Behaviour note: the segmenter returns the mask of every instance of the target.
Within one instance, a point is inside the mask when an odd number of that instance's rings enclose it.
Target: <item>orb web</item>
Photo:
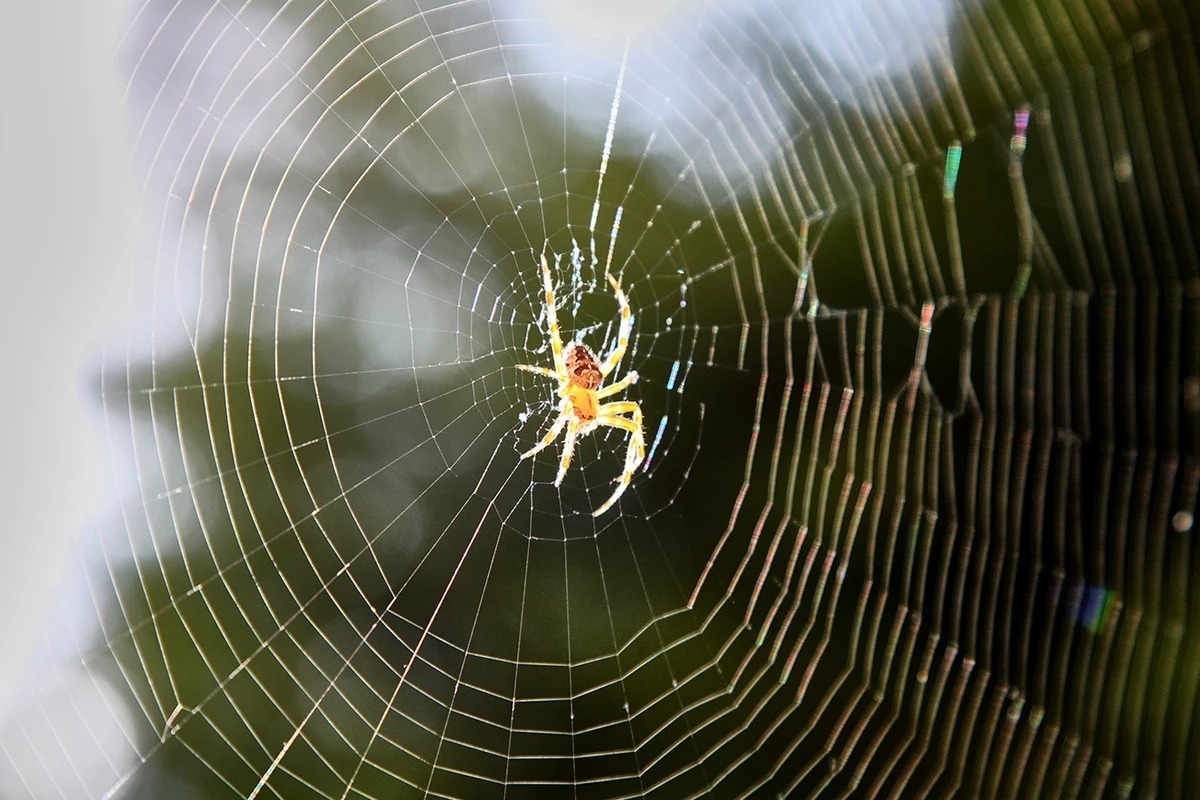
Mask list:
[[[1182,797],[1196,783],[1197,567],[1189,549],[1196,495],[1200,180],[1194,134],[1200,80],[1190,13],[1182,3],[730,3],[674,8],[615,37],[576,27],[554,5],[525,2],[178,2],[136,5],[120,53],[142,175],[146,225],[128,339],[107,348],[99,379],[121,506],[81,540],[60,623],[49,629],[39,679],[0,728],[4,785],[36,797]],[[580,440],[562,486],[554,486],[561,442],[523,461],[557,413],[554,383],[515,365],[552,364],[539,263],[551,264],[562,336],[608,355],[620,320],[605,274],[620,277],[635,318],[618,377],[635,369],[641,379],[621,396],[643,408],[648,456],[614,509],[593,517],[622,470],[628,433],[602,429]]]

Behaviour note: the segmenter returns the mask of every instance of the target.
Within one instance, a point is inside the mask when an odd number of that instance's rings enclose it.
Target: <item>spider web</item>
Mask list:
[[[1183,2],[752,3],[676,8],[614,35],[537,2],[179,2],[138,4],[121,47],[148,221],[128,340],[110,347],[99,370],[108,437],[124,492],[118,512],[80,542],[59,621],[48,632],[35,679],[0,730],[5,797],[1181,797],[1200,782],[1198,562],[1191,552],[1200,396],[1196,227],[1200,206],[1194,111],[1200,104],[1195,22]],[[553,485],[561,443],[521,461],[555,415],[554,384],[514,365],[551,363],[538,264],[552,262],[562,331],[604,355],[615,345],[618,315],[604,272],[619,276],[634,310],[633,336],[619,371],[642,376],[623,396],[644,409],[648,457],[614,510],[593,518],[622,469],[628,434],[601,430],[580,441],[562,487]]]

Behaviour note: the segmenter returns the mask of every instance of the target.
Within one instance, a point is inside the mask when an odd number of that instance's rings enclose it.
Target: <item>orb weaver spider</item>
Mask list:
[[[602,383],[616,368],[625,354],[632,329],[632,316],[628,300],[615,276],[606,274],[620,308],[621,319],[616,347],[602,365],[586,345],[573,341],[564,348],[558,325],[554,292],[549,265],[543,253],[541,265],[545,304],[554,369],[521,363],[517,368],[555,379],[558,383],[558,414],[548,431],[537,445],[521,455],[520,459],[527,459],[549,446],[566,427],[563,451],[554,485],[559,487],[572,460],[577,440],[602,426],[627,431],[630,437],[625,456],[624,468],[615,491],[592,515],[598,517],[614,505],[628,486],[635,471],[645,459],[645,445],[642,427],[642,412],[637,402],[625,401],[601,403],[603,399],[621,392],[638,381],[638,372],[632,371],[616,382],[602,388]]]

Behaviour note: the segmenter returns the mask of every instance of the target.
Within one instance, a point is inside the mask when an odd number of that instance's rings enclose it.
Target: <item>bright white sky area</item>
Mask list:
[[[0,543],[0,696],[6,696],[60,585],[62,562],[71,539],[85,533],[113,500],[105,487],[109,470],[94,377],[102,339],[125,314],[128,267],[133,254],[135,189],[128,135],[122,126],[122,97],[113,59],[127,4],[118,0],[79,3],[14,3],[4,9],[4,45],[0,50],[3,111],[0,115],[0,229],[0,298],[0,351],[5,370],[0,402]]]

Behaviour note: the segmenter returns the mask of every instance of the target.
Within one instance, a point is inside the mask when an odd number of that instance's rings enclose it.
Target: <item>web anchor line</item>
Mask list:
[[[629,54],[629,40],[627,39],[625,45],[611,105],[600,164],[595,198],[589,223],[590,249],[594,265],[596,262],[596,246],[595,235],[599,212],[602,189],[611,153]],[[620,210],[618,210],[617,219],[614,223],[613,234],[614,239],[620,216]],[[611,260],[612,244],[610,240],[609,262]]]

